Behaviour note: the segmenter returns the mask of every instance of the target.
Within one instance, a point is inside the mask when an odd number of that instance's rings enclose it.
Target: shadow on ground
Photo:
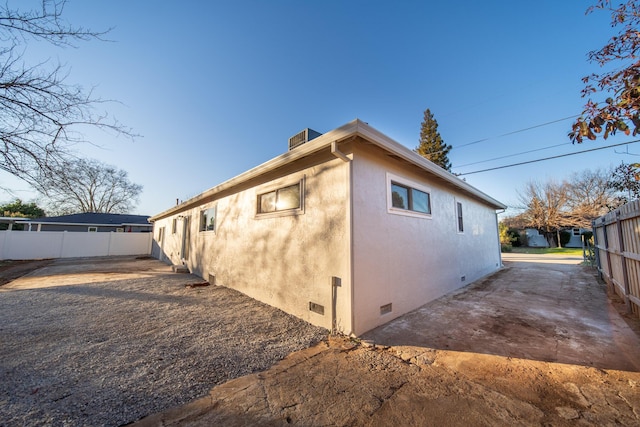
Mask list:
[[[640,340],[608,298],[605,286],[598,279],[594,268],[579,265],[575,259],[566,260],[556,257],[529,255],[525,258],[510,258],[516,261],[506,261],[504,269],[481,281],[425,305],[367,333],[362,337],[378,344],[392,346],[402,345],[514,357],[547,362],[556,362],[610,369],[640,371]]]

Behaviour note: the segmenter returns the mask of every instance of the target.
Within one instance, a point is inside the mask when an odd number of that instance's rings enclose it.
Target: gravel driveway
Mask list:
[[[206,395],[213,386],[241,376],[266,369],[293,351],[308,347],[324,338],[328,332],[227,288],[211,286],[186,286],[203,284],[197,276],[171,273],[169,267],[155,260],[129,258],[60,260],[0,287],[0,426],[34,425],[69,426],[118,426]]]

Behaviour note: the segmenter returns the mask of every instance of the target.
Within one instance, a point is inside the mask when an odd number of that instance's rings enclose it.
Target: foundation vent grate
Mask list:
[[[324,306],[321,305],[316,303],[310,302],[309,303],[309,310],[318,314],[323,315],[324,315]]]
[[[387,314],[392,312],[392,303],[388,303],[390,304],[387,304],[380,306],[380,314],[382,315]]]

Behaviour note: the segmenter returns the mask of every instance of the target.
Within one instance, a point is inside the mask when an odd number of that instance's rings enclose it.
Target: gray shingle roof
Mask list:
[[[42,223],[66,223],[89,224],[116,225],[128,224],[151,225],[148,221],[149,216],[143,215],[116,214],[98,213],[80,213],[78,214],[65,215],[54,217],[45,217],[32,219],[31,222]]]

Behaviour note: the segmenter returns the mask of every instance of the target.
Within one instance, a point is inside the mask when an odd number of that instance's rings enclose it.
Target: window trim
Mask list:
[[[407,216],[428,219],[432,219],[433,212],[432,205],[432,192],[431,188],[411,180],[398,176],[391,173],[387,173],[386,176],[387,212],[391,214]],[[394,183],[401,186],[407,187],[410,189],[414,189],[426,193],[429,198],[429,213],[399,208],[393,206],[392,191],[392,186]]]
[[[305,177],[298,180],[286,182],[287,183],[281,183],[263,188],[256,193],[255,202],[256,200],[255,217],[257,219],[286,216],[291,216],[304,214],[305,208]],[[289,187],[296,186],[294,185],[299,185],[299,207],[295,208],[285,209],[268,212],[260,212],[261,204],[261,197],[264,195],[275,192],[277,195],[277,191]]]
[[[455,211],[456,225],[457,233],[459,234],[463,234],[464,232],[464,219],[463,206],[461,201],[455,200]]]
[[[218,220],[217,215],[217,204],[205,209],[201,209],[199,213],[199,220],[198,231],[204,233],[209,233],[217,231],[217,224]],[[214,220],[213,229],[207,229],[207,226],[203,219],[205,213],[213,210]]]
[[[96,232],[98,231],[98,227],[96,226],[88,226],[87,232]]]

